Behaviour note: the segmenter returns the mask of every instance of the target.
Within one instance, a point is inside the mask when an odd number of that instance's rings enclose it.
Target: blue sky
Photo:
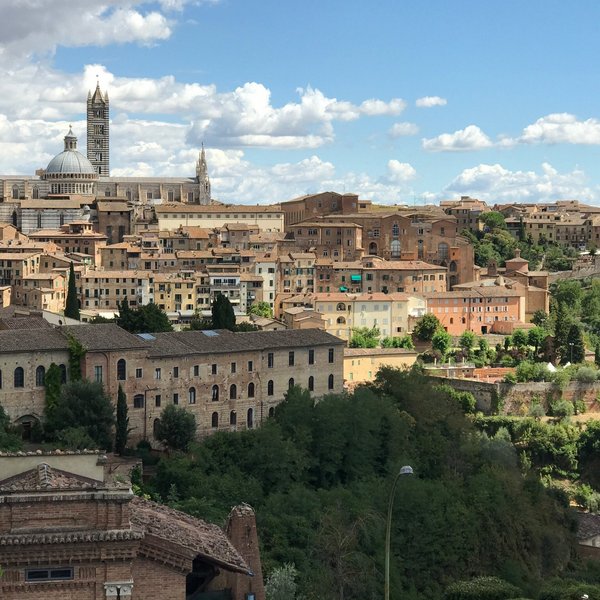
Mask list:
[[[600,3],[589,1],[498,1],[381,0],[372,3],[330,0],[295,2],[280,0],[163,0],[156,2],[105,0],[101,6],[91,0],[38,0],[35,12],[21,0],[3,0],[0,17],[0,74],[9,85],[0,101],[0,173],[32,173],[59,151],[66,126],[72,122],[84,148],[84,100],[97,75],[111,98],[111,172],[118,175],[191,175],[201,141],[206,144],[214,197],[230,202],[274,202],[325,189],[352,192],[383,203],[412,203],[471,195],[492,202],[572,199],[600,203],[600,121],[598,69]]]

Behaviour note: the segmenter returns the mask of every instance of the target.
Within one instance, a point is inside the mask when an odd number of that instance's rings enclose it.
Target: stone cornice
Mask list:
[[[44,533],[29,533],[0,535],[0,547],[34,545],[85,543],[109,542],[118,541],[132,541],[144,539],[144,534],[142,531],[130,529],[120,529],[118,530],[102,530],[90,531],[88,530],[76,532],[72,531]]]

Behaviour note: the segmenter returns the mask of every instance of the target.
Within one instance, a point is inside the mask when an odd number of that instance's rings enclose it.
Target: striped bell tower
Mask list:
[[[87,157],[93,165],[99,176],[109,177],[109,102],[108,93],[103,94],[99,86],[98,82],[94,93],[89,91],[87,101]]]

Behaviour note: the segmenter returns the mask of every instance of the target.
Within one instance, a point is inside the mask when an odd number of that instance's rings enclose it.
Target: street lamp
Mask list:
[[[413,470],[411,466],[403,466],[395,477],[389,498],[387,519],[386,532],[385,561],[385,572],[384,595],[384,600],[389,600],[389,584],[390,562],[390,548],[391,528],[392,512],[395,493],[400,476],[405,475],[413,475]]]

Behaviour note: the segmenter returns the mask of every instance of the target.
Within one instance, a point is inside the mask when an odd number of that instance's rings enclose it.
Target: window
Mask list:
[[[155,378],[156,380],[160,380],[161,378],[161,368],[155,368]]]
[[[253,382],[250,382],[248,385],[247,394],[248,398],[254,398],[255,394],[255,386]]]
[[[177,393],[173,393],[173,403],[174,405],[178,405],[179,403],[179,394]]]
[[[248,429],[252,429],[253,427],[253,409],[251,408],[249,408],[247,412],[247,427]]]
[[[161,405],[161,395],[156,395],[155,398],[155,405],[156,407],[160,407]]]
[[[188,403],[191,404],[195,404],[196,402],[196,391],[194,387],[190,387],[188,391]]]
[[[230,386],[229,395],[230,400],[234,400],[237,399],[237,387],[234,383]]]
[[[329,363],[333,363],[334,361],[334,348],[329,348],[328,353],[328,361]]]
[[[59,365],[59,367],[61,375],[61,383],[64,384],[67,382],[67,370],[65,365],[63,364]],[[100,377],[102,377],[102,373],[100,370]]]
[[[101,365],[96,365],[94,368],[94,378],[96,382],[102,383],[103,379],[103,370]]]
[[[22,367],[17,367],[14,371],[14,387],[16,388],[20,388],[24,387],[24,371]]]
[[[36,369],[36,386],[39,387],[43,387],[45,383],[45,367],[40,365]]]
[[[253,361],[248,361],[247,365],[248,367],[248,372],[252,372],[253,370]]]
[[[217,373],[217,364],[212,364],[211,367],[211,373],[212,375],[216,375]]]
[[[27,582],[53,581],[68,580],[73,579],[73,567],[66,567],[64,568],[29,569],[26,570],[25,577]]]
[[[193,370],[193,374],[196,378],[197,377],[200,375],[200,366],[198,365],[194,365]]]
[[[135,375],[138,379],[143,377],[143,369],[141,368],[136,368]]]
[[[288,389],[290,389],[290,390],[294,387],[295,383],[294,378],[290,378],[288,381]]]
[[[213,412],[212,415],[211,420],[211,424],[212,428],[218,428],[219,417],[218,412]]]
[[[328,388],[329,390],[333,390],[334,388],[334,375],[332,374],[330,374],[328,378]]]
[[[218,401],[219,399],[219,389],[218,385],[213,385],[212,387],[211,398],[212,396],[212,401]]]
[[[140,409],[144,407],[144,395],[142,394],[138,394],[134,396],[133,401],[133,408],[136,409]]]
[[[308,363],[309,365],[313,365],[314,363],[314,349],[309,349],[308,354]]]
[[[274,353],[270,352],[269,354],[268,352],[268,368],[273,368],[274,366]]]
[[[269,396],[273,396],[274,394],[274,384],[273,380],[269,380],[267,386],[267,393]]]
[[[231,372],[232,374],[236,373],[236,364],[237,363],[233,362],[231,364]]]
[[[175,378],[179,378],[179,368],[178,366],[174,366],[173,371],[173,377]]]
[[[2,372],[0,369],[0,389],[2,389]]]
[[[295,362],[295,360],[294,351],[290,351],[288,357],[288,365],[290,366],[294,366]]]
[[[230,414],[230,425],[232,426],[236,426],[237,422],[237,416],[236,411],[231,411]]]
[[[126,380],[126,360],[124,359],[119,359],[117,362],[117,380],[122,381]]]
[[[274,407],[270,407],[268,412],[268,416],[272,418],[274,415]]]
[[[308,390],[310,391],[314,391],[314,377],[312,376],[310,376],[308,380]]]

